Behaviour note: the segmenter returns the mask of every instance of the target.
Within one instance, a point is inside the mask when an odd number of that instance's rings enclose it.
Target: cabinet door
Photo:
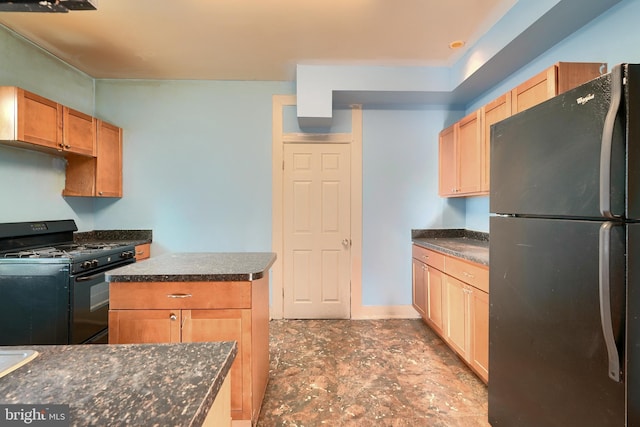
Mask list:
[[[556,66],[552,66],[521,84],[512,90],[512,114],[519,113],[556,95]]]
[[[506,93],[481,108],[482,136],[482,166],[481,191],[488,193],[490,189],[490,156],[491,126],[499,121],[503,120],[511,115],[511,93]]]
[[[442,272],[428,265],[427,268],[427,319],[434,330],[441,334],[443,333],[443,304],[442,300],[443,294],[443,281],[444,276]]]
[[[478,110],[459,121],[458,125],[457,146],[456,148],[458,163],[456,168],[457,172],[457,191],[460,195],[475,194],[479,193],[481,188],[481,180],[482,170],[481,166],[482,150],[481,124],[480,111]]]
[[[63,113],[63,150],[87,156],[96,156],[96,119],[91,116],[85,114],[64,106]]]
[[[122,129],[100,120],[98,120],[97,127],[97,150],[96,183],[96,195],[103,197],[122,197]]]
[[[143,343],[175,343],[181,341],[180,320],[180,310],[110,310],[109,315],[109,344],[116,344]]]
[[[470,349],[470,362],[472,366],[484,381],[487,382],[489,374],[489,359],[488,361],[489,353],[488,349],[489,343],[489,334],[488,330],[489,322],[489,296],[487,293],[471,287],[470,300],[470,318],[471,322],[470,327],[471,344]]]
[[[183,317],[182,338],[184,342],[231,341],[236,341],[238,346],[238,352],[231,369],[231,411],[234,419],[251,419],[251,357],[251,310],[247,309],[221,310],[183,310]]]
[[[559,62],[533,77],[512,90],[512,113],[515,114],[551,98],[559,94],[576,87],[607,72],[606,64],[600,63],[587,63]]]
[[[456,156],[455,140],[457,132],[457,123],[439,132],[439,195],[443,197],[451,196],[456,194],[456,163],[457,165]]]
[[[423,319],[427,319],[427,310],[426,308],[427,298],[426,294],[427,290],[425,285],[427,282],[426,276],[427,268],[425,264],[415,259],[412,259],[413,272],[412,276],[413,292],[413,306]]]
[[[469,351],[468,330],[468,303],[468,291],[464,283],[452,277],[445,275],[445,295],[444,299],[446,316],[445,321],[445,337],[449,343],[458,354],[466,360],[468,360]]]
[[[18,119],[17,128],[17,139],[26,142],[59,150],[62,142],[62,105],[48,99],[18,88],[17,91]]]

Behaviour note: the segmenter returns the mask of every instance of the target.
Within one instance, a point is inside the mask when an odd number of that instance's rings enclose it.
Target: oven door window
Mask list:
[[[77,344],[88,341],[93,336],[108,328],[109,291],[109,283],[105,281],[105,274],[103,272],[89,275],[82,275],[74,276],[72,280],[73,293],[72,296],[72,306],[70,323],[71,335],[71,344]]]
[[[89,292],[89,308],[90,312],[94,312],[99,310],[105,307],[108,309],[109,301],[109,283],[105,281],[102,282],[93,286],[92,286]]]

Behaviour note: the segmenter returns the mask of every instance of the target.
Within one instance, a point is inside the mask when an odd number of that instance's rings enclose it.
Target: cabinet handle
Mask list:
[[[425,259],[428,259],[430,257],[427,255],[423,255],[424,260]]]
[[[176,293],[172,294],[168,294],[167,297],[170,298],[187,298],[192,297],[192,294],[179,293]]]
[[[170,320],[173,321],[177,320],[177,315],[173,313],[170,316]]]
[[[474,275],[469,273],[465,271],[463,271],[462,274],[467,277],[470,278],[474,278]]]
[[[140,251],[136,251],[136,255],[144,255],[145,252],[141,250]]]

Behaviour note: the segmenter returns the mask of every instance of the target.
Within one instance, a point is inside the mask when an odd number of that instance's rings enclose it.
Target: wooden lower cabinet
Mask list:
[[[489,371],[488,367],[489,345],[489,294],[476,289],[472,289],[469,300],[470,304],[469,308],[470,318],[470,348],[469,361],[472,367],[486,383],[488,381]]]
[[[238,351],[229,376],[231,383],[231,415],[234,421],[241,421],[250,424],[257,421],[267,384],[269,372],[268,277],[247,283],[241,282],[231,284],[227,282],[193,282],[193,290],[189,290],[189,282],[175,282],[175,292],[169,290],[172,284],[143,282],[114,282],[110,284],[109,344],[232,341],[237,341]],[[198,300],[198,295],[205,295],[200,287],[212,286],[221,292],[235,284],[240,290],[232,297],[224,298],[224,303],[211,302],[211,296]],[[227,304],[230,308],[209,308]],[[146,303],[150,308],[140,308]]]
[[[437,332],[441,334],[443,330],[444,323],[443,312],[443,300],[444,274],[439,270],[431,266],[427,266],[427,321],[432,328]]]
[[[159,310],[155,309],[143,310],[115,310],[111,309],[109,313],[109,343],[114,344],[147,343],[176,343],[181,342],[181,330],[180,332],[181,315],[180,310]]]
[[[417,309],[419,305],[414,300],[414,305],[424,320],[474,371],[484,382],[488,382],[488,351],[489,341],[488,328],[489,318],[488,267],[413,245],[414,299],[421,294],[414,290],[419,283],[423,282],[425,302],[424,314]],[[423,264],[424,268],[415,268]]]
[[[428,284],[427,279],[426,264],[414,258],[412,261],[412,294],[413,292],[412,303],[414,308],[424,320],[427,316],[427,290]]]
[[[230,387],[230,379],[228,376],[224,381],[202,425],[202,427],[228,427],[232,425],[232,419],[230,411],[230,398],[231,394]]]
[[[140,261],[150,258],[150,251],[151,243],[146,243],[144,244],[136,245],[135,248],[135,257],[137,262]]]
[[[439,270],[443,269],[444,257],[440,254],[414,245],[412,262],[413,268],[412,280],[413,284],[413,306],[420,315],[432,328],[441,333],[443,329],[443,308],[442,304],[443,280],[443,273]]]
[[[183,326],[182,337],[184,342],[232,341],[236,341],[238,346],[238,358],[232,366],[230,374],[232,387],[235,392],[231,397],[231,413],[240,416],[243,412],[243,408],[251,408],[251,393],[242,392],[251,388],[251,369],[243,369],[243,366],[250,366],[251,330],[251,310],[245,309],[241,310],[232,309],[230,310],[183,310],[182,319]]]
[[[445,295],[444,300],[446,317],[444,330],[446,340],[463,359],[467,360],[469,353],[469,328],[468,323],[469,302],[468,304],[467,290],[464,283],[450,276],[445,276]]]

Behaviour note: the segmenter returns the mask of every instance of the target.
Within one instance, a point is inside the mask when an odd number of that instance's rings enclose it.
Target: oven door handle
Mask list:
[[[92,281],[98,278],[104,274],[104,272],[90,276],[86,276],[76,277],[76,282],[79,282]]]

